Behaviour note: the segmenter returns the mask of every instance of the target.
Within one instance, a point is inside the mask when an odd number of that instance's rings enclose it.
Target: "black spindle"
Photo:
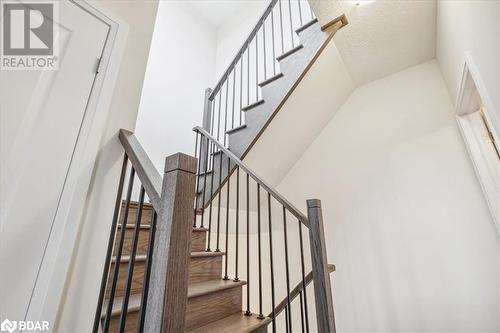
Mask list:
[[[272,225],[272,221],[271,200],[271,196],[269,192],[268,194],[268,213],[269,235],[269,240],[270,262],[271,285],[271,291],[272,313],[272,326],[273,332],[276,332],[275,308],[275,296],[274,273],[273,258]]]
[[[204,213],[205,203],[206,187],[207,185],[206,180],[208,175],[209,145],[209,141],[206,137],[205,139],[206,143],[205,156],[203,156],[205,164],[204,167],[203,188],[202,192],[201,209],[201,221],[200,228],[204,228]],[[196,196],[198,199],[198,192],[197,190]],[[201,145],[203,140],[200,141],[200,147]],[[203,139],[203,136],[201,136],[201,139]],[[201,157],[201,153],[200,151],[200,155]]]
[[[220,220],[221,200],[221,192],[222,172],[222,163],[223,153],[220,149],[219,152],[219,161],[220,159],[219,168],[219,177],[218,175],[219,180],[218,193],[218,202],[217,223],[216,244],[216,248],[215,252],[220,252],[219,244],[220,236]],[[215,173],[213,173],[213,176],[215,176]]]
[[[258,237],[258,257],[259,291],[259,314],[257,318],[260,319],[264,319],[263,311],[262,296],[262,274],[261,251],[261,235],[260,202],[260,185],[261,184],[257,183],[257,207]]]
[[[283,219],[284,235],[285,257],[286,280],[287,296],[287,304],[288,308],[291,308],[290,291],[290,281],[289,266],[288,247],[287,232],[286,213],[286,209],[284,205],[283,208]],[[291,316],[289,316],[289,323],[290,331],[292,331],[292,327]]]
[[[131,248],[131,252],[129,256],[128,270],[127,275],[125,290],[120,317],[120,332],[124,332],[125,330],[128,311],[128,307],[130,296],[131,289],[136,257],[137,250],[137,246],[139,235],[143,209],[145,192],[144,188],[141,184],[139,199],[139,203],[136,215],[136,219],[133,234],[133,238]],[[123,229],[122,232],[126,232]]]
[[[301,332],[304,333],[305,333],[304,321],[303,304],[303,299],[302,292],[303,291],[299,292],[300,302],[300,306],[301,324]]]
[[[244,315],[251,316],[250,307],[250,231],[250,208],[249,203],[250,205],[249,186],[249,175],[247,172],[246,177],[246,232],[247,236],[246,241],[246,266],[247,283],[246,287],[247,295],[247,308]]]
[[[233,98],[232,103],[232,117],[231,122],[232,126],[231,129],[234,128],[235,124],[235,95],[236,77],[236,67],[233,71],[233,81],[232,98]]]
[[[238,269],[239,247],[239,187],[240,169],[237,165],[236,174],[236,217],[235,221],[236,225],[235,238],[235,275],[234,282],[238,282],[239,281],[238,274]]]
[[[293,24],[292,13],[291,4],[291,0],[288,0],[289,13],[290,25],[290,31],[291,37],[292,49],[294,46],[294,37]]]
[[[275,9],[271,10],[271,24],[272,42],[272,55],[273,71],[273,75],[276,75],[276,65],[275,46],[275,38],[274,19],[274,10]]]
[[[149,288],[149,284],[151,272],[151,268],[152,258],[154,246],[154,242],[156,230],[156,226],[157,216],[156,211],[153,210],[151,222],[150,226],[149,239],[147,251],[147,256],[145,266],[145,272],[143,282],[143,287],[141,299],[141,304],[139,318],[139,333],[144,333],[144,328],[146,309]]]
[[[225,239],[225,274],[223,278],[223,280],[229,280],[228,273],[228,266],[229,252],[228,245],[229,223],[229,214],[230,192],[230,160],[228,156],[227,158],[227,180],[226,187],[227,185],[226,198],[226,218]]]
[[[101,285],[93,328],[93,333],[97,333],[99,329],[99,325],[101,320],[102,307],[106,290],[106,283],[108,278],[113,248],[116,232],[121,203],[121,199],[123,194],[123,187],[126,173],[127,169],[128,158],[126,154],[124,154],[119,182],[112,221],[105,262],[103,273],[101,279]]]
[[[226,135],[227,130],[227,126],[228,118],[227,120],[228,114],[228,97],[229,81],[230,80],[226,79],[226,85],[225,104],[225,113],[224,124],[223,143],[225,147],[226,145],[226,139],[227,133]]]
[[[298,221],[299,233],[300,245],[301,263],[302,285],[304,297],[303,296],[304,304],[304,312],[306,328],[306,332],[309,333],[308,309],[307,302],[306,282],[305,281],[305,266],[304,257],[303,244],[302,227],[302,223],[299,219]]]
[[[125,237],[125,231],[127,223],[130,204],[131,197],[132,193],[135,173],[133,166],[131,169],[128,186],[125,205],[124,216],[121,226],[120,240],[118,244],[118,251],[115,257],[115,265],[111,287],[109,297],[106,314],[103,327],[103,332],[108,333],[110,324],[113,304],[117,285],[119,273],[119,269],[121,260],[123,245]]]
[[[283,55],[284,51],[284,37],[283,20],[282,4],[282,0],[278,0],[279,4],[280,21],[281,39],[281,52]]]
[[[195,157],[198,157],[197,169],[196,186],[195,208],[195,210],[197,210],[199,205],[199,198],[198,196],[200,183],[200,179],[202,175],[201,166],[201,157],[200,159],[202,149],[201,148],[202,144],[200,139],[200,145],[199,154],[198,151],[198,142],[199,134],[200,133],[196,132],[195,154]],[[193,222],[193,228],[196,228],[197,216],[196,212],[194,215]]]
[[[207,247],[206,252],[211,252],[210,246],[211,244],[211,234],[212,214],[212,207],[213,199],[211,198],[213,194],[213,187],[215,171],[215,160],[214,162],[215,156],[215,144],[212,144],[212,147],[213,153],[211,157],[212,168],[211,179],[210,191],[209,195],[211,199],[209,201],[209,223],[208,234]]]

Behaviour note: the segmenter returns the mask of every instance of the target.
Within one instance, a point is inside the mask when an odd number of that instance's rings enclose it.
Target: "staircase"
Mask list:
[[[271,319],[259,320],[254,316],[245,315],[242,311],[242,287],[247,283],[243,281],[226,281],[221,279],[222,273],[222,259],[225,254],[224,252],[206,252],[206,241],[208,229],[198,228],[192,230],[188,285],[188,299],[186,315],[186,328],[188,332],[258,332],[269,324]],[[143,204],[142,215],[135,258],[135,266],[129,300],[127,319],[124,332],[137,332],[144,279],[153,211],[152,205]],[[118,281],[114,296],[109,327],[109,332],[120,332],[120,317],[126,290],[127,268],[130,258],[134,236],[134,219],[137,215],[138,202],[130,202],[128,221],[126,225]],[[117,261],[116,256],[116,249],[120,248],[119,244],[121,236],[121,222],[116,237],[117,243],[113,255],[111,266],[112,272]],[[106,292],[105,301],[109,302],[110,287]],[[106,316],[105,308],[101,315],[102,322]],[[122,202],[122,212],[124,212],[125,202]],[[112,281],[107,281],[109,287]],[[123,214],[119,220],[123,221]]]
[[[296,87],[335,32],[347,23],[343,16],[321,28],[306,1],[292,1],[272,0],[261,18],[214,90],[207,89],[202,127],[195,127],[196,139],[195,158],[181,153],[166,157],[164,174],[160,175],[132,132],[120,130],[119,138],[125,150],[94,323],[93,332],[308,332],[312,331],[335,332],[330,275],[336,268],[327,262],[321,203],[317,199],[307,201],[308,212],[306,216],[248,167],[242,159]]]

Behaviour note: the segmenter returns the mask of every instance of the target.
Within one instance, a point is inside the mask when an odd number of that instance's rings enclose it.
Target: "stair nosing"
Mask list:
[[[141,224],[139,227],[139,229],[148,229],[148,231],[151,227],[151,225],[147,224]],[[135,228],[135,224],[126,224],[125,229],[133,229]],[[118,227],[120,229],[122,228],[122,224],[119,224]]]
[[[299,44],[290,50],[282,54],[276,58],[278,62],[286,58],[294,53],[298,51],[304,47],[303,44]]]
[[[213,328],[213,325],[217,325],[217,323],[226,322],[233,317],[248,318],[252,318],[247,316],[243,310],[238,312],[234,313],[217,320],[211,322],[199,327],[193,328],[187,332],[200,332],[200,329],[203,333],[208,327]],[[271,318],[266,316],[262,319],[259,319],[255,316],[254,318],[258,321],[250,326],[245,326],[242,331],[237,332],[246,333],[255,332],[255,330],[268,325],[272,322]],[[214,330],[210,330],[210,332],[214,332]],[[256,314],[251,314],[254,315]]]
[[[225,255],[227,253],[223,252],[217,252],[213,251],[213,252],[202,251],[198,251],[196,252],[191,252],[191,258],[195,258],[212,257],[221,257]]]
[[[142,296],[139,294],[131,294],[129,298],[129,305],[127,309],[127,313],[136,312],[140,310],[140,304]],[[115,317],[121,314],[121,312],[124,296],[118,296],[120,297],[115,297],[113,303],[113,308],[111,313],[111,317]],[[107,308],[104,306],[101,312],[101,319],[105,317]],[[136,304],[138,300],[139,302],[140,303]]]
[[[188,299],[202,296],[221,291],[240,287],[246,285],[246,281],[241,280],[235,283],[232,279],[223,284],[220,282],[224,280],[216,279],[218,280],[212,280],[189,285],[188,290]],[[202,285],[208,286],[203,290],[195,291],[191,290]],[[215,284],[211,287],[210,284]]]
[[[226,131],[226,135],[227,133],[228,135],[234,133],[247,127],[247,125],[245,124],[239,126]]]
[[[195,232],[205,232],[209,230],[208,228],[204,228],[199,227],[195,228],[192,228],[192,231]]]
[[[261,99],[257,101],[244,107],[241,110],[245,112],[246,112],[264,103],[265,101],[262,99]]]
[[[284,76],[284,74],[280,72],[280,73],[277,74],[263,81],[258,84],[261,88],[266,85]]]
[[[136,255],[135,258],[135,262],[142,262],[146,261],[147,257],[147,255]],[[122,255],[120,259],[120,264],[122,263],[126,263],[130,261],[130,256],[126,256]],[[111,260],[111,263],[116,263],[116,256],[113,256]]]
[[[296,33],[298,34],[303,31],[307,29],[309,27],[313,25],[319,21],[317,20],[319,19],[315,18],[311,20],[295,30]]]

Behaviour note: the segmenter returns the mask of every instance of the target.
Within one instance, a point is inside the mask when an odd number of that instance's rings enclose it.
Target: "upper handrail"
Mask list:
[[[206,131],[206,130],[198,126],[194,128],[193,127],[193,131],[199,133],[210,141],[215,145],[229,158],[237,165],[243,170],[281,204],[293,215],[302,223],[309,228],[309,221],[307,217],[302,213],[291,203],[286,199],[270,185],[268,184],[253,171],[243,162],[239,158],[226,148]]]
[[[144,188],[146,193],[156,211],[160,209],[162,184],[162,178],[152,162],[133,133],[127,130],[121,129],[119,133],[119,139],[122,144],[123,148]]]
[[[263,13],[257,22],[255,26],[239,50],[230,64],[213,90],[209,97],[210,100],[214,100],[213,99],[222,86],[225,80],[226,80],[233,69],[238,62],[240,58],[243,54],[263,24],[268,15],[270,14],[273,9],[274,5],[279,1],[277,0],[271,0],[269,5],[268,5]]]

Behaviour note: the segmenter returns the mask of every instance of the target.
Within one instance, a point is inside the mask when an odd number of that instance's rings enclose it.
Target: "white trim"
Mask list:
[[[50,322],[51,326],[55,324],[63,295],[73,254],[77,244],[77,237],[82,220],[84,208],[95,162],[105,126],[127,39],[129,27],[127,23],[95,1],[70,0],[78,6],[87,11],[110,26],[109,34],[103,52],[101,70],[97,75],[79,135],[65,185],[62,192],[60,204],[56,214],[45,252],[33,291],[32,297],[26,313],[26,320],[46,320]]]
[[[486,108],[484,114],[488,121],[492,126],[491,130],[496,142],[500,142],[499,138],[500,134],[500,123],[497,116],[498,112],[494,107],[478,70],[470,54],[466,52],[463,73],[456,105],[456,118],[463,138],[487,203],[498,232],[500,235],[500,168],[498,168],[498,175],[493,173],[495,169],[491,167],[491,159],[485,156],[479,140],[475,133],[474,126],[469,115],[475,112],[481,107],[481,102]]]

